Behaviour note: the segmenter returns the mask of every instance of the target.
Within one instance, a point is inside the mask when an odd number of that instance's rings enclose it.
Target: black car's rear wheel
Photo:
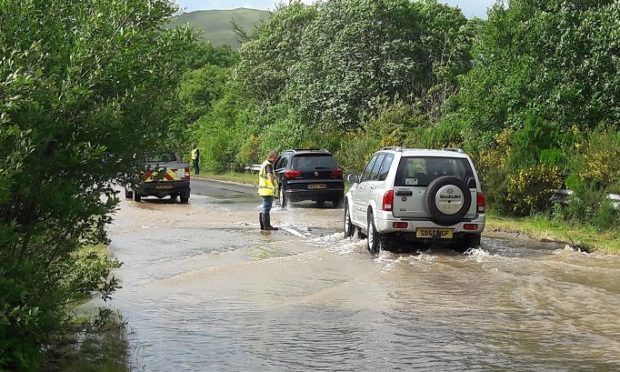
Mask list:
[[[279,194],[279,203],[282,209],[286,208],[288,205],[288,200],[287,198],[284,190],[283,187],[280,187]]]
[[[332,198],[333,207],[336,208],[342,208],[343,206],[344,198],[343,196],[339,196],[333,199]]]

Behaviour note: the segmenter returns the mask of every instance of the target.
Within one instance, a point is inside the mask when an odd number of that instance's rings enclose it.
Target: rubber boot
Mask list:
[[[279,229],[276,227],[271,226],[270,221],[270,214],[268,213],[264,214],[263,214],[265,229],[266,230],[270,230],[275,231]]]
[[[259,220],[260,226],[260,230],[265,230],[265,228],[263,218],[263,213],[259,213]]]

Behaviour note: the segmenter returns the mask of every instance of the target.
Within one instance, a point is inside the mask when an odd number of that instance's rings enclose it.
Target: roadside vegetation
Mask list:
[[[75,304],[97,293],[106,300],[120,284],[109,274],[119,263],[86,247],[107,242],[105,230],[118,203],[115,183],[127,183],[138,168],[134,155],[164,145],[188,154],[194,142],[202,149],[202,165],[218,174],[242,170],[245,165],[261,162],[270,149],[325,148],[335,153],[348,173],[359,171],[372,153],[382,146],[461,147],[475,157],[489,202],[500,220],[547,221],[548,226],[576,226],[565,230],[568,238],[596,245],[595,235],[612,245],[617,239],[620,214],[605,197],[610,192],[620,193],[620,32],[620,2],[612,0],[578,2],[517,0],[499,2],[489,12],[487,20],[465,18],[458,9],[429,0],[333,0],[308,6],[294,0],[278,8],[249,35],[239,29],[240,51],[199,42],[197,33],[185,28],[168,29],[175,8],[168,0],[93,1],[49,0],[5,0],[0,2],[0,295],[0,369],[31,370],[39,367],[41,351],[50,349],[57,338],[76,326]],[[553,204],[550,197],[562,186],[574,192],[564,204]]]

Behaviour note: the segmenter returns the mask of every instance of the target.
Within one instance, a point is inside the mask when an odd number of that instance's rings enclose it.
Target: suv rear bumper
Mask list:
[[[154,196],[161,197],[169,195],[174,194],[190,193],[190,181],[168,181],[166,182],[155,182],[141,183],[135,192],[142,196]]]
[[[484,230],[486,222],[486,214],[478,214],[474,219],[465,219],[457,224],[445,226],[437,224],[428,220],[424,220],[406,219],[394,217],[391,212],[379,211],[375,217],[375,225],[377,232],[382,234],[399,233],[416,236],[416,230],[419,228],[442,229],[451,229],[455,237],[465,234],[479,234]],[[394,222],[407,222],[407,228],[394,228]],[[478,225],[475,229],[465,229],[464,225],[469,225],[472,227],[471,225]]]

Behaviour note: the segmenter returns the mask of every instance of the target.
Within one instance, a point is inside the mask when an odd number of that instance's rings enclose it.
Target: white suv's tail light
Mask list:
[[[482,192],[478,192],[477,195],[477,212],[480,213],[485,213],[486,205],[486,199],[483,193]]]
[[[383,196],[382,210],[387,211],[392,211],[393,207],[394,195],[394,190],[388,190]]]

